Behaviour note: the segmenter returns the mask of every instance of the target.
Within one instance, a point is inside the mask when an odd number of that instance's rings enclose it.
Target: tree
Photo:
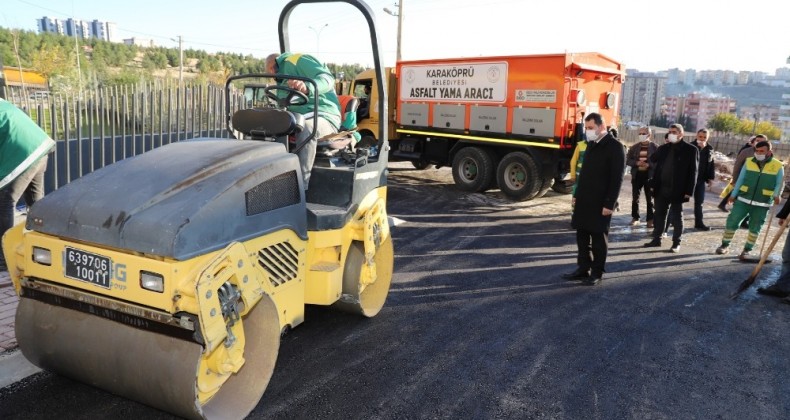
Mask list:
[[[729,135],[737,131],[741,123],[741,122],[736,115],[728,113],[719,113],[709,120],[708,121],[708,127],[715,132],[723,133]]]
[[[146,51],[142,61],[143,67],[149,70],[158,69],[163,69],[167,68],[168,62],[168,58],[166,54],[162,51],[155,49],[151,49]]]
[[[649,124],[650,126],[663,127],[668,127],[669,123],[668,119],[666,115],[662,115],[658,116],[654,116],[650,118]]]
[[[782,134],[782,130],[775,126],[770,121],[758,121],[755,127],[755,121],[750,119],[742,119],[736,133],[747,137],[754,134],[764,134],[770,139],[779,139]]]
[[[54,76],[62,76],[67,74],[71,68],[71,62],[70,51],[64,49],[59,45],[43,45],[38,50],[34,51],[31,55],[32,68],[43,75],[49,80]]]
[[[695,124],[694,125],[689,115],[683,114],[679,119],[677,122],[679,124],[683,127],[685,132],[695,132],[697,128]]]

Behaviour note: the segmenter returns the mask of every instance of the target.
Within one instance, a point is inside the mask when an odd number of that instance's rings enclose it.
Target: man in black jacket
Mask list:
[[[622,144],[607,131],[601,115],[597,113],[589,113],[585,119],[585,132],[588,144],[584,158],[584,163],[577,181],[572,218],[572,225],[576,230],[578,253],[576,270],[562,276],[569,280],[582,280],[583,284],[592,286],[599,283],[603,276],[608,249],[608,235],[611,218],[621,187],[625,165],[625,152]]]
[[[703,221],[703,212],[702,207],[705,199],[706,191],[706,187],[709,187],[715,178],[715,169],[713,151],[713,147],[708,143],[709,135],[709,131],[703,128],[697,131],[696,140],[693,144],[696,146],[699,152],[699,158],[698,175],[694,192],[694,205],[695,229],[705,231],[712,230],[709,226],[705,225]]]
[[[790,235],[787,234],[782,254],[782,263],[780,275],[777,280],[772,285],[765,287],[758,287],[757,292],[761,294],[785,298],[784,303],[790,303]],[[790,200],[786,200],[781,210],[775,215],[780,226],[788,222],[787,220],[790,213]]]
[[[683,140],[683,127],[679,124],[672,124],[669,129],[668,138],[669,142],[659,147],[653,155],[654,161],[654,170],[651,181],[651,186],[655,200],[654,228],[651,242],[644,244],[645,247],[661,247],[661,236],[664,231],[668,213],[673,225],[673,242],[670,252],[679,252],[683,227],[683,217],[682,204],[689,201],[694,194],[697,179],[699,160],[699,150]],[[671,205],[673,210],[669,211]]]

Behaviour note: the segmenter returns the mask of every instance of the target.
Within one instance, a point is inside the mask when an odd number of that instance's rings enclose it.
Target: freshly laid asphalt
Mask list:
[[[630,185],[626,179],[620,201],[622,210],[613,218],[607,274],[600,285],[588,287],[560,279],[560,275],[575,268],[575,234],[570,228],[570,197],[551,192],[539,200],[511,203],[497,191],[480,194],[461,193],[453,186],[449,169],[418,171],[402,163],[391,165],[388,207],[390,215],[402,222],[392,230],[395,241],[395,272],[388,303],[376,318],[363,319],[320,307],[307,307],[306,322],[282,338],[274,377],[250,419],[312,418],[360,419],[473,418],[556,418],[579,419],[664,418],[783,419],[790,413],[790,362],[787,335],[790,307],[777,299],[757,295],[752,287],[734,301],[728,297],[755,266],[738,262],[733,255],[716,255],[726,215],[716,209],[717,194],[709,193],[704,222],[715,229],[707,233],[688,229],[678,254],[669,253],[670,240],[660,249],[644,249],[646,227],[630,227]],[[172,418],[167,414],[44,371],[0,390],[0,419]],[[778,262],[764,267],[755,285],[769,284],[779,274]],[[738,231],[732,246],[737,252],[745,239],[746,231]],[[686,210],[687,225],[694,224],[690,206]],[[773,258],[778,261],[784,241],[780,241]]]

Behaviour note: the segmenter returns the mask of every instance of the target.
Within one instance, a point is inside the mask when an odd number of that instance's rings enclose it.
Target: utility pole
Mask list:
[[[384,8],[384,12],[393,16],[398,17],[397,36],[397,44],[396,61],[399,62],[401,61],[401,55],[402,33],[403,11],[403,4],[404,0],[400,0],[398,3],[394,4],[398,9],[397,13],[387,8]]]
[[[178,39],[172,38],[169,39],[172,41],[177,41],[179,45],[179,87],[183,87],[183,37],[179,34]]]
[[[183,85],[183,40],[181,35],[178,36],[179,48],[179,86],[182,87]]]

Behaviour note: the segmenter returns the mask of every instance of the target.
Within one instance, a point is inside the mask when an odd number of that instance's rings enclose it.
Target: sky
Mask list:
[[[572,0],[403,0],[401,51],[403,60],[597,51],[625,64],[627,70],[656,71],[672,68],[706,70],[762,71],[772,75],[777,68],[787,67],[790,54],[790,25],[786,22],[790,6],[777,0],[756,0],[733,2],[706,0],[611,0],[607,2]],[[43,16],[115,22],[120,38],[138,37],[152,40],[159,46],[178,47],[177,36],[183,36],[185,48],[243,53],[261,58],[279,50],[277,22],[286,0],[145,0],[125,1],[103,0],[2,0],[0,27],[36,30],[36,20]],[[291,51],[311,53],[326,62],[372,65],[370,40],[361,15],[347,4],[305,4],[297,7],[291,15],[290,26]],[[398,18],[384,12],[384,8],[397,13],[396,0],[367,0],[376,15],[382,59],[385,65],[393,65],[396,57]]]

